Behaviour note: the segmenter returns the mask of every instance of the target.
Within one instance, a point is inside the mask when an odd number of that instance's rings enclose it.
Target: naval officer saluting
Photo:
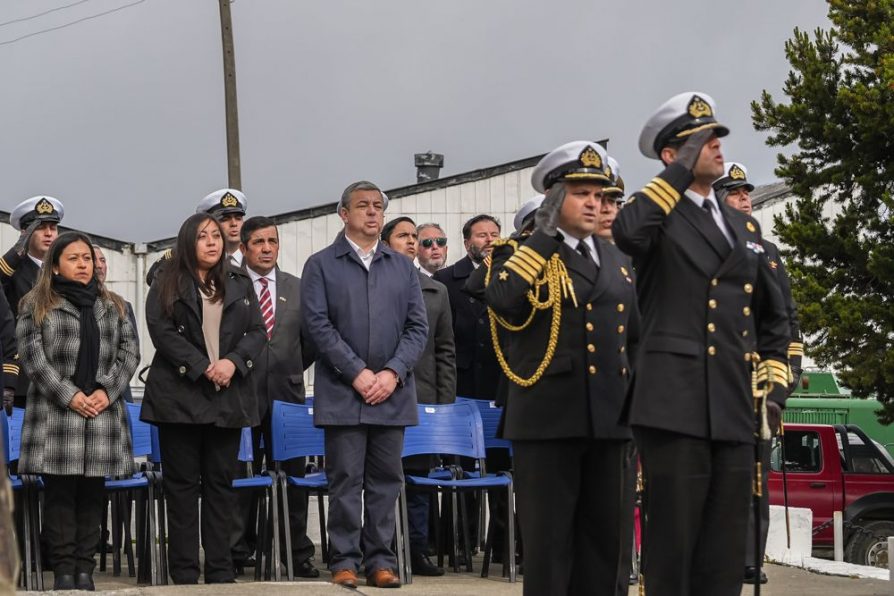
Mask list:
[[[547,195],[536,212],[534,233],[498,243],[494,250],[485,296],[493,318],[509,330],[504,359],[499,343],[494,342],[510,384],[502,422],[502,436],[513,441],[515,478],[520,524],[525,547],[525,595],[612,595],[622,586],[625,595],[627,568],[623,563],[632,538],[632,487],[627,480],[632,431],[619,421],[630,376],[632,355],[638,326],[634,279],[627,256],[596,234],[603,203],[617,201],[604,193],[610,182],[604,149],[591,141],[576,141],[562,146],[545,156],[532,172],[532,186]]]
[[[631,199],[619,213],[612,230],[618,247],[633,257],[637,273],[642,326],[638,366],[627,408],[644,469],[646,528],[643,561],[644,585],[648,595],[740,595],[745,554],[745,533],[751,489],[755,424],[750,378],[753,345],[760,355],[760,375],[767,379],[772,399],[781,400],[787,383],[788,323],[779,287],[764,256],[757,221],[718,202],[710,184],[724,172],[720,138],[730,131],[716,120],[713,100],[704,93],[686,92],[668,100],[648,119],[640,138],[640,151],[647,157],[661,160],[666,168]]]

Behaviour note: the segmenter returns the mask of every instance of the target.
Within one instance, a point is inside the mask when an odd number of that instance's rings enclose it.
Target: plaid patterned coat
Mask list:
[[[86,419],[69,408],[68,404],[79,390],[71,380],[75,372],[80,342],[79,310],[63,298],[57,307],[51,310],[40,326],[35,325],[30,308],[19,312],[17,335],[21,363],[31,379],[24,422],[19,471],[26,473],[98,477],[133,473],[132,445],[124,400],[119,398],[139,363],[139,350],[135,331],[127,316],[120,317],[113,303],[97,300],[93,308],[100,334],[99,363],[96,380],[106,391],[112,404],[95,418]]]

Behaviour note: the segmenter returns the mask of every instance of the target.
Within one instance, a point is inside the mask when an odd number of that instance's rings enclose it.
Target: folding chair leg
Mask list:
[[[413,580],[411,561],[412,560],[409,536],[408,506],[406,488],[405,484],[401,489],[399,496],[399,503],[400,507],[399,511],[401,515],[400,520],[402,527],[404,561],[405,579],[404,583],[411,584]]]
[[[495,523],[492,515],[488,522],[487,530],[485,534],[485,543],[483,553],[483,558],[481,574],[481,578],[487,578],[489,574],[489,569],[492,553],[492,533],[494,530]]]
[[[478,512],[478,523],[476,539],[476,544],[482,551],[485,547],[486,534],[485,530],[488,516],[488,491],[485,490],[480,493]],[[493,512],[489,512],[491,517],[493,517]],[[484,474],[482,470],[482,477]]]
[[[511,475],[507,474],[511,480],[506,488],[507,492],[507,544],[510,552],[504,562],[508,559],[509,565],[509,583],[515,583],[517,579],[517,570],[515,554],[516,548],[515,523],[515,508],[514,485]]]
[[[135,561],[132,536],[131,531],[131,524],[133,508],[133,501],[131,491],[125,491],[119,496],[122,503],[123,531],[123,551],[127,558],[129,573],[129,577],[136,577]]]
[[[461,530],[463,545],[466,555],[466,572],[473,572],[471,540],[469,534],[469,514],[465,499],[460,498],[460,512]]]
[[[272,509],[272,516],[271,520],[272,528],[271,555],[270,559],[273,567],[273,579],[278,582],[282,580],[280,565],[281,561],[280,550],[279,519],[279,508],[275,506],[275,500]],[[286,538],[287,550],[287,566],[292,563],[291,551],[290,528],[287,517],[288,505],[284,492],[283,499],[285,506],[284,522],[287,534]],[[275,495],[275,487],[271,488],[272,495]]]
[[[35,579],[32,573],[32,551],[33,547],[32,542],[31,507],[30,501],[29,488],[27,485],[22,487],[21,496],[21,502],[23,519],[22,530],[24,545],[24,565],[22,574],[26,591],[31,591],[35,589],[34,581]]]
[[[323,494],[322,492],[318,492],[317,494],[321,536],[321,542],[322,558],[325,563],[329,564],[329,550],[327,537],[327,533],[325,509]]]
[[[282,505],[283,519],[284,537],[287,553],[286,564],[287,578],[289,582],[294,581],[294,563],[291,556],[292,550],[290,516],[288,500],[288,491],[287,480],[284,473],[280,476],[279,495],[279,499]],[[275,541],[278,542],[279,525],[276,523],[273,528]]]
[[[255,508],[257,519],[257,535],[255,551],[255,555],[256,563],[254,569],[254,577],[255,581],[261,581],[262,574],[266,575],[269,579],[268,570],[270,567],[270,538],[268,528],[268,520],[271,513],[269,509],[269,499],[265,497],[262,502],[260,500]]]
[[[459,540],[459,534],[457,520],[459,509],[457,496],[457,492],[455,489],[451,489],[451,510],[452,538],[452,564],[454,572],[459,573],[459,548],[458,544]]]
[[[157,523],[158,535],[158,561],[159,565],[158,580],[158,585],[168,585],[168,579],[167,543],[166,530],[166,502],[164,496],[164,491],[163,484],[159,481],[156,487],[157,490],[156,494],[158,509]]]
[[[157,585],[160,583],[159,578],[159,545],[156,541],[156,536],[159,535],[158,530],[157,519],[155,511],[155,492],[153,483],[150,479],[146,497],[147,528],[146,547],[149,553],[150,567],[149,579],[151,585]]]
[[[105,572],[107,567],[107,540],[105,537],[107,533],[108,529],[109,501],[108,495],[105,500],[100,533],[100,545],[99,554],[100,558],[99,563],[99,571]]]

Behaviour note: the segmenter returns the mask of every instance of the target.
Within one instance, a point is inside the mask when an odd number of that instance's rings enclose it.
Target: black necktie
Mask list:
[[[724,230],[715,219],[713,214],[715,206],[713,202],[707,198],[702,202],[702,207],[707,214],[710,220],[710,225],[711,225],[720,232],[724,239],[726,244],[731,247],[732,245]]]
[[[581,239],[578,244],[576,249],[579,254],[593,267],[594,273],[598,273],[598,266],[592,258],[589,246]]]

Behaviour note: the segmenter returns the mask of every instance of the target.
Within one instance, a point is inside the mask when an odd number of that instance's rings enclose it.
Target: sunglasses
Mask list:
[[[447,237],[438,237],[436,238],[427,238],[420,241],[421,246],[425,248],[430,248],[436,243],[438,247],[442,247],[446,246],[447,242]]]

